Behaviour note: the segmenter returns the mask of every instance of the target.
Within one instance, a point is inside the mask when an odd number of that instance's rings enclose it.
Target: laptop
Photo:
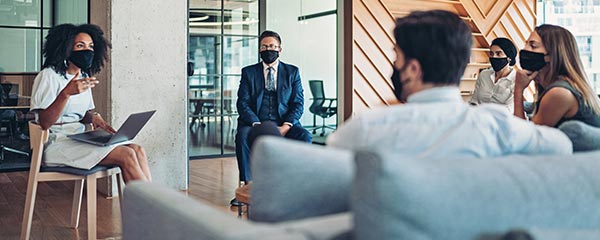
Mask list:
[[[130,140],[134,139],[135,137],[156,111],[157,110],[143,112],[139,113],[131,114],[119,129],[116,133],[112,134],[102,129],[95,130],[77,134],[68,135],[69,138],[79,141],[100,146],[106,146]]]

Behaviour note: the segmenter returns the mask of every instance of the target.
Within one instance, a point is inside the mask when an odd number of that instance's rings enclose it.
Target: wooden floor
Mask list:
[[[68,227],[72,200],[73,188],[72,182],[45,182],[39,184],[32,226],[32,239],[86,239],[87,233],[86,219],[87,213],[84,199],[80,220],[80,225],[78,229],[72,229]],[[234,217],[237,213],[237,209],[230,208],[229,202],[234,195],[234,191],[237,186],[237,170],[235,158],[221,158],[217,159],[194,160],[190,162],[190,184],[188,196],[208,203],[218,208],[228,212]],[[19,239],[27,184],[27,172],[15,172],[11,173],[0,173],[0,239]],[[99,195],[97,200],[98,208],[98,222],[97,233],[98,239],[121,239],[121,222],[118,198],[110,199]]]

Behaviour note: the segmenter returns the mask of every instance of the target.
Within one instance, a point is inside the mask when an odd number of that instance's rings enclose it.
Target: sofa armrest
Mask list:
[[[252,220],[268,222],[277,222],[325,215],[344,212],[349,210],[349,198],[354,169],[353,154],[349,151],[308,144],[302,142],[267,136],[258,139],[254,146],[251,166],[253,177],[251,192]]]
[[[572,121],[567,121],[560,125],[558,128],[565,133],[572,142],[574,151],[585,151],[600,150],[600,128],[594,127],[584,123],[580,121],[570,120]]]
[[[123,225],[123,240],[144,239],[148,240],[157,239],[257,239],[306,239],[300,233],[290,233],[281,228],[239,220],[232,215],[187,197],[183,194],[174,190],[156,184],[143,182],[132,182],[125,187],[122,217]]]

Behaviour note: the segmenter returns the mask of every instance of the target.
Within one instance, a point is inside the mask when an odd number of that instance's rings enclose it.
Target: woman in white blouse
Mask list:
[[[151,176],[145,151],[141,146],[128,142],[103,147],[75,141],[65,136],[72,134],[84,132],[86,123],[111,133],[116,131],[105,122],[99,114],[93,111],[94,106],[91,89],[99,83],[93,75],[99,72],[107,58],[107,51],[110,45],[104,37],[101,29],[97,25],[86,24],[77,26],[70,24],[61,24],[49,30],[43,52],[45,59],[42,70],[36,77],[32,88],[31,111],[36,113],[38,122],[43,129],[50,129],[50,136],[44,150],[43,163],[48,166],[67,166],[84,169],[90,169],[97,165],[117,165],[122,169],[124,181],[139,180],[151,181]]]
[[[516,57],[517,51],[515,46],[508,38],[497,38],[492,41],[489,54],[490,55],[489,60],[493,68],[484,70],[478,76],[473,95],[469,103],[473,105],[477,105],[483,103],[494,103],[504,105],[509,112],[513,112],[514,106],[513,98],[514,96],[513,92],[515,83],[516,71],[513,67],[516,62]]]

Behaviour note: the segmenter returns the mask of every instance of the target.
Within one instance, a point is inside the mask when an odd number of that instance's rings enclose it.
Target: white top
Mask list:
[[[66,74],[66,78],[55,71],[51,68],[44,68],[36,77],[32,89],[32,93],[30,106],[31,110],[48,108],[55,100],[68,83],[75,75]],[[95,108],[91,91],[90,89],[80,94],[70,96],[66,105],[61,115],[57,121],[57,125],[53,125],[50,129],[52,133],[59,133],[63,132],[67,133],[82,132],[84,124],[78,123],[85,115],[86,111]],[[74,124],[63,124],[65,123],[76,123]],[[80,75],[79,79],[84,77]]]
[[[427,158],[470,157],[493,157],[511,154],[572,154],[572,144],[566,135],[557,129],[538,125],[515,117],[500,106],[495,104],[483,104],[477,107],[468,104],[462,101],[459,89],[455,87],[437,87],[416,93],[410,96],[407,104],[381,108],[372,110],[348,121],[327,138],[327,145],[352,150],[367,150],[375,152],[389,152],[397,154],[406,154]]]
[[[505,77],[500,78],[496,83],[495,81],[495,72],[491,69],[487,69],[482,71],[477,79],[473,95],[469,103],[481,104],[482,103],[492,103],[504,105],[510,113],[513,113],[514,105],[514,89],[516,74],[516,70],[512,68],[510,73]]]
[[[277,74],[279,62],[279,60],[276,60],[273,66],[273,72],[275,87],[275,91],[277,88]],[[267,88],[267,84],[268,70],[269,66],[266,63],[262,62],[263,63],[263,67],[265,82],[265,88]]]
[[[66,136],[70,134],[82,132],[85,130],[85,125],[79,122],[85,115],[86,111],[95,108],[93,101],[91,89],[79,94],[70,96],[66,105],[57,123],[68,123],[66,124],[54,125],[50,128],[51,132],[49,139],[44,148],[43,163],[47,166],[67,166],[84,169],[90,169],[95,166],[111,152],[115,148],[120,145],[130,144],[130,141],[123,142],[116,144],[102,147],[73,140]],[[59,94],[74,76],[66,73],[66,78],[50,68],[45,68],[35,78],[32,90],[31,105],[31,110],[48,108],[55,100]]]

